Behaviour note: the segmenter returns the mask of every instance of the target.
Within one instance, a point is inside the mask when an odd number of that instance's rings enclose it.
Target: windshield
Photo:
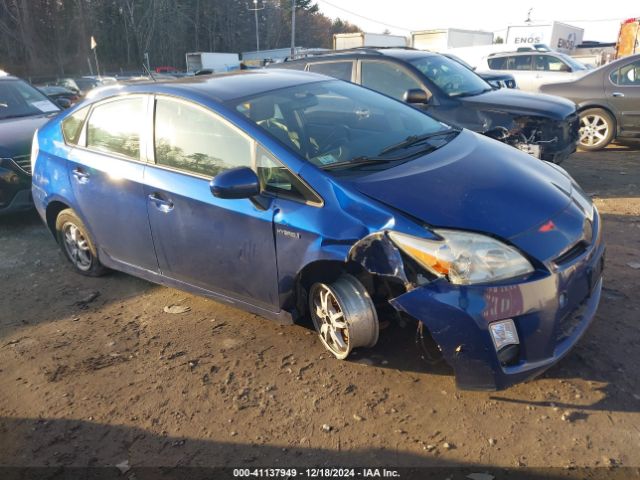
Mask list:
[[[470,70],[474,70],[474,67],[473,67],[465,61],[463,60],[459,57],[453,54],[447,53],[442,55],[446,56],[448,58],[457,62]]]
[[[42,93],[21,80],[2,80],[0,83],[0,119],[23,117],[59,111],[59,108],[53,103]]]
[[[95,80],[91,79],[90,79],[79,78],[74,80],[76,84],[81,90],[85,91],[90,90],[94,88],[98,85],[99,82]]]
[[[572,71],[575,71],[588,70],[587,66],[580,62],[574,59],[568,55],[560,53],[556,53],[560,58],[572,68]]]
[[[459,63],[455,61],[440,55],[430,55],[409,61],[447,95],[451,97],[468,96],[475,95],[492,90],[491,86],[475,73]]]
[[[419,111],[403,103],[361,87],[345,82],[335,80],[301,85],[268,92],[234,103],[233,107],[281,142],[318,167],[332,170],[358,168],[368,165],[367,169],[389,168],[395,161],[408,159],[433,146],[423,144],[427,136],[434,135],[434,142],[440,147],[447,138],[439,133],[451,132],[450,128]]]

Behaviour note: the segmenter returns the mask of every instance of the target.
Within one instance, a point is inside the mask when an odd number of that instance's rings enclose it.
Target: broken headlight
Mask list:
[[[389,237],[399,248],[430,272],[439,277],[446,277],[452,284],[465,285],[493,282],[531,273],[534,269],[528,260],[514,248],[490,237],[475,233],[443,229],[433,231],[442,239],[438,240],[424,239],[393,231],[389,232]]]

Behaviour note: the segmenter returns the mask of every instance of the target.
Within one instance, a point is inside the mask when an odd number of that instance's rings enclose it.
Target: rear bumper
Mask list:
[[[410,291],[392,300],[391,304],[398,310],[404,312],[425,325],[442,352],[444,359],[454,368],[457,386],[462,389],[483,390],[499,390],[530,379],[540,374],[564,357],[582,336],[594,318],[600,300],[605,246],[599,234],[597,243],[583,255],[562,269],[526,282],[493,286],[456,286],[445,280],[439,280]],[[504,366],[499,360],[489,332],[489,323],[513,318],[520,342],[517,360]]]

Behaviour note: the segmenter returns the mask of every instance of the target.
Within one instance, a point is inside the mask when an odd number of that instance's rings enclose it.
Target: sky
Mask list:
[[[538,0],[529,2],[484,0],[458,0],[454,1],[414,0],[316,0],[322,12],[330,18],[338,17],[356,24],[365,32],[381,33],[387,28],[391,33],[408,36],[410,31],[444,28],[458,28],[491,31],[504,38],[508,25],[523,25],[531,8],[531,20],[535,23],[544,23],[555,20],[570,24],[585,29],[583,40],[615,42],[621,21],[628,18],[640,16],[640,3],[635,0],[610,0],[606,2],[599,0]]]

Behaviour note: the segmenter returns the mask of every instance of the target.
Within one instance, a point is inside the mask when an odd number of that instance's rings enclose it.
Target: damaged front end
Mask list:
[[[429,258],[417,260],[404,244],[400,245],[396,240],[397,232],[381,231],[369,235],[356,243],[349,252],[349,260],[357,263],[373,276],[393,285],[393,295],[386,296],[386,301],[398,315],[415,320],[418,327],[417,338],[423,346],[425,337],[434,342],[434,349],[428,342],[422,353],[427,360],[434,361],[441,357],[454,369],[457,386],[462,389],[483,390],[503,389],[539,375],[565,355],[584,333],[595,315],[602,286],[601,274],[604,245],[599,239],[583,258],[565,272],[560,270],[551,274],[530,270],[503,280],[487,282],[460,281],[455,272],[445,273],[440,267],[452,268]],[[568,292],[569,301],[558,305],[558,291]],[[587,277],[594,279],[588,284],[582,280]],[[438,235],[444,230],[433,230]],[[431,262],[426,269],[425,262]]]
[[[555,163],[560,163],[576,150],[577,143],[579,139],[579,116],[575,113],[564,119],[560,120],[533,116],[519,116],[511,117],[504,114],[496,116],[501,120],[496,122],[496,118],[487,118],[485,123],[486,128],[481,132],[485,135],[512,146],[537,158]]]

